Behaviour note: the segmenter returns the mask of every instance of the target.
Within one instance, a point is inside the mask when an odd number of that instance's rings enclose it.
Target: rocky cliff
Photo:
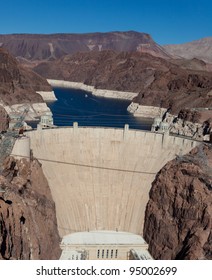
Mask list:
[[[0,102],[6,105],[11,105],[21,103],[25,103],[29,102],[36,103],[43,102],[42,97],[35,91],[52,91],[50,86],[45,79],[40,76],[32,71],[21,66],[14,57],[13,57],[4,49],[0,48]]]
[[[212,73],[209,72],[184,69],[175,65],[170,65],[167,70],[157,69],[154,74],[154,79],[147,89],[142,89],[139,94],[133,101],[140,104],[148,105],[165,108],[169,108],[172,114],[177,114],[181,109],[188,108],[205,108],[212,107],[212,99],[210,93],[212,89]]]
[[[42,171],[42,169],[38,161],[35,159],[28,163],[25,159],[17,160],[9,156],[5,161],[4,165],[4,169],[0,177],[0,259],[34,259],[59,259],[60,253],[59,243],[60,241],[58,233],[55,211],[55,206],[51,196],[47,181]]]
[[[144,230],[144,237],[149,244],[149,248],[150,252],[155,259],[212,259],[212,146],[204,144],[192,150],[190,154],[183,156],[179,156],[174,160],[166,164],[157,175],[152,185],[150,193],[150,199],[146,208]]]

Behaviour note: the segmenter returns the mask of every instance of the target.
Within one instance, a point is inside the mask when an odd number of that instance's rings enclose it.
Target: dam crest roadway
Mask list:
[[[64,127],[49,129],[41,129],[30,131],[26,133],[30,140],[30,147],[33,151],[33,155],[42,163],[42,167],[49,184],[53,198],[56,205],[56,213],[59,231],[61,238],[72,233],[90,231],[119,231],[132,233],[142,235],[145,210],[149,197],[149,193],[151,186],[156,174],[166,163],[174,158],[178,155],[187,153],[200,143],[193,140],[161,133],[156,133],[148,131],[130,130],[126,124],[124,129],[96,127],[78,127],[77,123],[74,123],[73,127]],[[17,154],[18,150],[11,152]]]

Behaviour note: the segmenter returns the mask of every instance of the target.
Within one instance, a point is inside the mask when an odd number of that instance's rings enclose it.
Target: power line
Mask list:
[[[85,164],[70,162],[61,161],[57,160],[41,158],[39,157],[34,157],[37,159],[41,161],[47,162],[51,162],[53,163],[69,165],[82,167],[91,168],[106,170],[119,172],[134,173],[141,174],[154,175],[158,172],[155,172],[139,171],[133,170],[123,169],[107,167],[97,166],[93,165]],[[16,154],[11,154],[11,156],[15,156],[23,158],[29,158],[29,157]]]

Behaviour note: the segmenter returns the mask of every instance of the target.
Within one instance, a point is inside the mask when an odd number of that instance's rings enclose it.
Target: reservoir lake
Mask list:
[[[135,117],[127,111],[127,108],[132,101],[126,100],[114,99],[101,97],[93,95],[89,92],[74,89],[54,88],[55,95],[58,100],[47,104],[51,110],[53,114],[54,124],[57,126],[72,126],[74,122],[78,122],[78,126],[93,126],[110,127],[123,128],[125,124],[129,124],[129,128],[136,129],[150,130],[152,120]]]

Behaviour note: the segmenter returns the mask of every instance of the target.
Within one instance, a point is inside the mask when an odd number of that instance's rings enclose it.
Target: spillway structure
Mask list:
[[[104,232],[128,232],[128,233],[142,236],[145,210],[151,185],[158,171],[169,161],[173,159],[176,155],[188,153],[193,147],[199,144],[198,142],[180,137],[176,137],[166,134],[137,130],[131,130],[126,124],[125,129],[93,127],[79,127],[76,122],[72,127],[36,130],[27,133],[30,139],[30,145],[34,156],[42,163],[42,167],[49,184],[56,207],[56,214],[60,236],[67,239],[67,235],[85,232]]]

